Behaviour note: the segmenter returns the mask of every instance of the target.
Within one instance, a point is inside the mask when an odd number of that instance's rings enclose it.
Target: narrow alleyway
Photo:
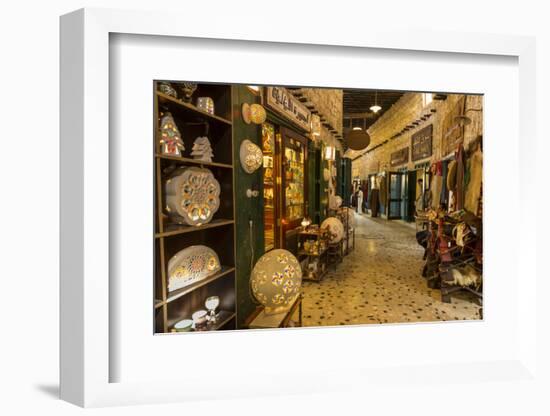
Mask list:
[[[332,268],[321,282],[304,282],[303,326],[395,323],[408,322],[420,322],[479,319],[479,305],[465,293],[453,296],[452,303],[441,303],[440,290],[427,288],[425,279],[421,276],[423,248],[416,243],[414,227],[397,221],[392,221],[355,214],[356,246],[354,251],[346,257],[334,272]]]

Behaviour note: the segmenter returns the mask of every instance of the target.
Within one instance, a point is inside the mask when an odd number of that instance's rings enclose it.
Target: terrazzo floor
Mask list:
[[[336,271],[331,267],[321,282],[303,281],[303,326],[329,326],[359,324],[373,324],[462,320],[473,320],[480,319],[478,302],[470,294],[464,293],[453,294],[452,303],[442,303],[439,290],[427,288],[425,279],[421,276],[423,248],[416,243],[414,226],[398,221],[389,221],[360,214],[355,214],[356,232],[355,250],[344,258],[343,262],[337,265]]]

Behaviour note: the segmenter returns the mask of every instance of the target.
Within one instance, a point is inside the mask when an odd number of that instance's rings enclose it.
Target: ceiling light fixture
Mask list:
[[[369,109],[375,113],[377,113],[383,108],[377,104],[377,91],[375,91],[375,104],[369,108]]]
[[[363,119],[363,129],[357,126],[353,126],[353,119],[350,119],[350,123],[351,131],[347,135],[346,139],[346,143],[349,148],[353,150],[363,150],[367,148],[370,143],[370,137],[366,130],[366,121],[367,120]]]

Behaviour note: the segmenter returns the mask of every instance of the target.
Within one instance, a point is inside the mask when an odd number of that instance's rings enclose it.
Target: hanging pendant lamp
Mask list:
[[[357,127],[353,127],[353,121],[351,118],[351,123],[350,130],[347,135],[346,142],[349,149],[356,150],[362,150],[367,148],[370,143],[370,137],[366,131],[365,120],[363,118],[363,128]]]
[[[375,104],[369,108],[369,109],[375,113],[377,113],[383,108],[377,104],[377,91],[375,91]]]

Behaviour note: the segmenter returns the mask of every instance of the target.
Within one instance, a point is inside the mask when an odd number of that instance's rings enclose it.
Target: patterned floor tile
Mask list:
[[[390,221],[356,214],[356,248],[337,267],[336,271],[330,270],[321,282],[303,282],[303,326],[330,326],[356,324],[369,324],[463,320],[479,320],[479,306],[475,298],[471,295],[461,293],[453,296],[452,303],[442,303],[439,290],[428,288],[425,280],[421,275],[423,249],[416,243],[414,226],[397,221]]]

